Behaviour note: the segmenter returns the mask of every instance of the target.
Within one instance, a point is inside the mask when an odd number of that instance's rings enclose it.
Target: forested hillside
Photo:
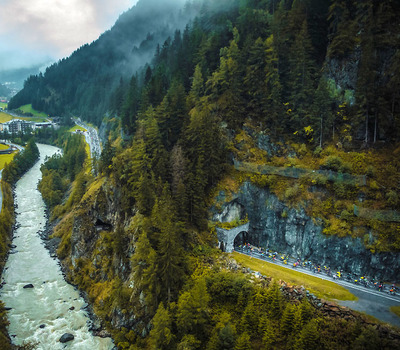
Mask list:
[[[58,254],[70,280],[86,292],[97,313],[121,349],[284,349],[337,348],[338,344],[345,349],[396,346],[394,338],[386,339],[378,330],[359,323],[356,319],[340,320],[319,313],[306,301],[299,303],[284,298],[274,282],[251,284],[246,276],[228,271],[229,264],[219,257],[215,231],[208,214],[220,187],[240,189],[236,182],[246,177],[261,188],[268,187],[291,206],[298,206],[318,191],[326,198],[306,207],[327,229],[326,234],[355,235],[351,228],[358,224],[367,226],[371,236],[382,227],[385,234],[380,250],[399,251],[397,224],[381,222],[356,222],[352,215],[350,202],[360,197],[360,188],[318,177],[302,178],[290,187],[279,178],[234,172],[232,158],[263,164],[270,162],[275,166],[318,168],[369,177],[366,199],[376,209],[387,208],[398,209],[400,202],[397,194],[399,165],[394,152],[375,153],[374,146],[394,150],[399,139],[400,108],[398,95],[400,80],[398,47],[400,6],[397,1],[259,0],[205,0],[187,5],[187,9],[199,9],[199,14],[183,31],[178,30],[155,50],[152,61],[136,72],[117,72],[103,60],[114,55],[117,61],[125,54],[116,49],[101,51],[103,41],[130,22],[128,14],[98,41],[80,49],[69,58],[49,68],[43,76],[30,77],[21,92],[10,103],[10,109],[29,102],[51,113],[76,113],[98,124],[105,116],[109,133],[97,169],[97,178],[90,174],[84,178],[85,195],[74,198],[75,205],[66,210],[60,194],[53,203],[61,205],[52,214],[57,223],[53,236],[59,239]],[[54,176],[58,181],[41,184],[48,194],[55,194],[62,183],[50,167],[42,169],[47,177]],[[261,149],[261,144],[255,134],[271,140],[269,146],[283,151],[278,158]],[[386,169],[374,158],[391,159]],[[91,69],[107,64],[106,74]],[[69,160],[52,160],[63,168]],[[369,157],[374,159],[372,168],[366,167]]]
[[[109,107],[110,95],[112,89],[123,79],[127,79],[144,65],[150,63],[157,45],[161,43],[178,28],[183,28],[197,11],[195,6],[188,3],[184,8],[184,0],[175,1],[171,0],[160,2],[150,0],[141,0],[133,8],[122,14],[113,27],[108,31],[102,34],[99,39],[89,44],[84,45],[74,52],[70,57],[63,59],[47,68],[45,72],[38,75],[32,75],[25,81],[23,90],[12,99],[9,109],[14,109],[31,102],[35,109],[40,110],[52,115],[66,115],[77,114],[90,121],[99,124]]]

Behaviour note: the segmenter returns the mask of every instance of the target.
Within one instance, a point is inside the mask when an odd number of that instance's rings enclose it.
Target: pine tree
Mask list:
[[[298,338],[294,346],[294,350],[301,350],[316,349],[320,348],[321,344],[320,343],[320,336],[318,328],[318,319],[314,319],[309,322],[309,323],[305,325],[300,333]]]
[[[234,350],[235,342],[235,329],[233,325],[232,326],[231,315],[227,312],[223,312],[218,316],[218,321],[212,332],[211,337],[207,345],[206,350]]]
[[[246,67],[246,75],[244,78],[244,84],[247,96],[247,108],[246,108],[248,116],[253,119],[258,121],[262,120],[267,110],[267,101],[266,99],[268,95],[266,80],[266,49],[264,41],[259,37],[249,49],[249,56]]]
[[[279,287],[277,283],[273,283],[269,288],[266,297],[267,302],[268,306],[268,312],[270,317],[274,319],[279,318],[280,318],[282,310],[282,305],[283,303],[281,293]]]
[[[282,315],[281,322],[281,330],[283,334],[287,335],[291,333],[294,328],[295,308],[294,304],[288,303]]]
[[[264,113],[267,126],[276,137],[283,131],[284,125],[282,122],[281,118],[283,114],[282,103],[282,86],[280,82],[279,67],[279,60],[277,52],[275,48],[274,37],[272,34],[265,42],[266,54],[266,68],[265,66],[266,74],[267,93],[268,101],[268,109],[263,111]]]
[[[191,334],[195,335],[197,339],[204,341],[206,340],[206,326],[209,321],[209,305],[210,297],[206,288],[205,278],[200,278],[191,290],[183,293],[178,300],[177,322],[178,330],[183,334]]]
[[[135,291],[138,296],[143,292],[148,309],[150,314],[156,310],[160,292],[160,285],[157,273],[157,255],[155,251],[151,246],[145,229],[140,235],[135,245],[135,251],[132,257],[132,271],[135,283]]]
[[[234,39],[230,43],[229,47],[221,48],[220,66],[218,70],[213,73],[211,78],[207,82],[207,89],[210,102],[213,103],[218,112],[228,124],[232,128],[237,128],[244,122],[244,105],[242,79],[244,74],[241,62],[240,51],[238,46],[239,34],[235,27],[233,30]]]
[[[351,16],[351,11],[348,7],[348,1],[344,0],[333,0],[329,10],[328,19],[330,23],[330,42],[327,54],[329,58],[344,58],[354,51],[357,41],[357,23]]]
[[[317,89],[315,93],[315,96],[312,107],[312,112],[311,125],[314,130],[319,130],[319,138],[318,136],[319,146],[322,148],[324,142],[326,141],[328,132],[333,122],[333,115],[332,106],[333,102],[330,96],[328,88],[328,83],[325,76],[321,76],[319,84]]]
[[[278,330],[279,330],[278,326],[274,325],[274,323],[270,320],[266,318],[263,323],[263,335],[262,342],[265,349],[272,349],[273,344],[277,341],[279,333]]]
[[[137,115],[139,111],[140,105],[140,97],[141,93],[138,84],[138,79],[136,75],[132,77],[126,99],[123,105],[121,115],[122,125],[125,131],[130,134],[134,134],[136,130]]]
[[[177,350],[197,350],[201,349],[201,341],[197,339],[196,338],[196,337],[190,334],[186,334],[188,335],[184,335],[177,347]]]
[[[238,338],[236,342],[236,344],[234,350],[252,350],[253,348],[251,344],[250,337],[250,336],[247,332],[243,332]]]
[[[204,80],[202,74],[202,70],[200,64],[197,64],[195,68],[195,69],[192,80],[191,88],[187,98],[187,105],[189,110],[193,108],[200,100],[204,93]]]
[[[150,333],[149,341],[151,350],[170,350],[174,340],[174,336],[172,332],[172,319],[170,315],[168,310],[164,308],[162,301],[159,306],[155,315],[152,320],[152,325],[153,327]]]
[[[377,100],[377,87],[376,83],[378,74],[377,69],[377,51],[373,36],[373,23],[374,19],[372,3],[363,1],[357,4],[357,22],[361,25],[364,30],[361,36],[361,45],[362,53],[357,78],[356,99],[359,109],[358,113],[360,125],[364,119],[365,130],[364,137],[364,143],[367,144],[370,142],[370,132],[371,112],[376,113],[375,101]]]
[[[183,85],[178,81],[174,81],[168,91],[163,100],[157,109],[157,119],[162,140],[166,149],[169,150],[174,146],[180,136],[181,130],[186,118],[188,117],[186,109],[186,94]]]
[[[153,209],[152,218],[153,224],[158,230],[158,245],[157,247],[159,275],[163,289],[162,289],[165,299],[169,302],[173,299],[175,299],[183,281],[185,268],[185,259],[182,244],[183,226],[181,222],[174,221],[176,216],[174,211],[172,198],[167,183],[164,187],[161,197],[157,199]]]
[[[253,337],[256,335],[258,328],[259,319],[259,315],[258,308],[254,305],[253,301],[250,301],[243,312],[240,323],[240,330],[245,332],[251,336]]]
[[[291,94],[290,101],[293,107],[292,118],[290,124],[290,128],[295,131],[310,124],[310,108],[313,100],[315,87],[316,67],[311,55],[313,49],[311,43],[308,33],[307,22],[303,21],[300,32],[295,36],[295,40],[291,48],[290,63],[291,71],[289,77],[290,81],[289,85]]]

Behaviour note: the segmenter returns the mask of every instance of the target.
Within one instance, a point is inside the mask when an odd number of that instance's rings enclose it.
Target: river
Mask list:
[[[50,156],[59,151],[56,147],[45,145],[38,145],[40,152],[40,159],[17,183],[15,191],[15,202],[18,206],[16,210],[16,220],[17,228],[14,232],[13,244],[17,246],[9,256],[2,278],[5,284],[0,291],[0,298],[10,310],[8,316],[10,322],[9,333],[14,343],[20,345],[26,342],[37,343],[37,350],[59,349],[108,350],[114,348],[111,338],[94,337],[89,330],[88,322],[89,318],[84,309],[86,303],[75,288],[64,280],[58,261],[51,257],[38,233],[44,229],[46,224],[45,205],[36,185],[41,177],[40,167],[46,156]],[[74,336],[73,340],[63,344],[58,341],[64,333],[70,333]],[[28,284],[32,284],[35,288],[22,288]]]

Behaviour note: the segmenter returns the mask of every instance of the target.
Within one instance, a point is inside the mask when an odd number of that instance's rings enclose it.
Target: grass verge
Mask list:
[[[10,154],[4,154],[0,155],[0,170],[4,168],[5,164],[7,163],[9,164],[13,159],[16,153],[15,151],[14,153]]]
[[[12,119],[13,117],[10,115],[4,112],[0,112],[0,123],[3,123],[8,121]]]
[[[394,313],[399,317],[400,317],[400,305],[398,306],[394,306],[390,307],[390,311]]]
[[[22,117],[24,116],[17,117],[17,118],[5,112],[0,112],[0,123],[4,123],[13,119],[18,119],[35,122],[43,122],[47,120],[47,117],[36,116],[30,117]]]
[[[324,280],[313,276],[310,276],[294,270],[288,269],[284,267],[270,263],[235,252],[231,253],[236,261],[242,265],[251,269],[259,272],[263,275],[279,280],[279,279],[294,285],[302,286],[320,298],[331,300],[333,299],[342,300],[357,300],[357,297],[355,296],[343,287],[333,282]]]
[[[87,131],[86,129],[80,126],[76,125],[74,126],[67,131],[72,132],[74,132],[78,130],[83,131],[83,132]]]

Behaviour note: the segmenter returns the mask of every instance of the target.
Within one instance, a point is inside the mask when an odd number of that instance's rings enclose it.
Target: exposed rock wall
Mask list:
[[[322,233],[323,227],[314,222],[312,218],[308,217],[304,209],[296,209],[288,207],[267,189],[261,189],[249,182],[245,182],[231,200],[223,204],[220,212],[212,208],[213,220],[225,222],[230,216],[230,207],[236,213],[241,212],[242,219],[247,213],[250,224],[247,240],[252,244],[269,248],[282,253],[287,253],[294,257],[310,260],[317,263],[330,266],[334,269],[343,269],[344,271],[373,276],[389,281],[399,281],[400,275],[400,254],[390,253],[372,253],[366,249],[361,239],[348,237],[342,238],[335,236],[327,236]],[[224,193],[221,193],[219,199],[224,198]]]

